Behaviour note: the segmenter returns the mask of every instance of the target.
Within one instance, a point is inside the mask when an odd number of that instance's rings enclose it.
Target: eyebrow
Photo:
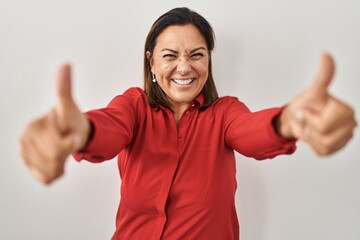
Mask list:
[[[161,52],[165,51],[169,51],[173,53],[177,54],[180,52],[167,48],[165,48],[161,50]],[[201,49],[206,51],[207,50],[203,47],[199,47],[197,48],[196,48],[192,50],[191,50],[190,54],[191,53],[195,52]]]

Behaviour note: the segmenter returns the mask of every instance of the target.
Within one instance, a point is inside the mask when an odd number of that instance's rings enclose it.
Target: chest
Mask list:
[[[222,116],[213,112],[201,112],[196,109],[185,112],[178,123],[176,123],[171,111],[163,111],[156,114],[147,115],[138,126],[135,139],[119,154],[119,168],[122,178],[122,190],[123,200],[129,204],[133,204],[137,201],[126,201],[126,199],[146,199],[148,210],[157,205],[156,201],[162,194],[166,192],[166,199],[179,199],[188,201],[185,205],[195,202],[202,203],[212,198],[210,193],[216,194],[225,186],[233,186],[235,174],[234,152],[225,144],[223,123]],[[230,187],[230,191],[226,195],[233,196],[234,187]],[[144,210],[144,204],[140,207]]]

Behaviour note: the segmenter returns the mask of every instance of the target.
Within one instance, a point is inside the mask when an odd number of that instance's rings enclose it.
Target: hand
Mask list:
[[[276,122],[277,131],[283,136],[287,138],[295,138],[300,139],[308,143],[315,151],[318,155],[328,155],[344,147],[348,141],[352,138],[354,130],[357,124],[355,120],[353,108],[329,94],[328,89],[333,77],[335,69],[335,64],[333,58],[328,54],[323,54],[321,60],[320,69],[312,85],[306,90],[293,99],[280,115]]]
[[[71,69],[69,65],[64,65],[59,68],[56,84],[57,103],[53,110],[44,116],[30,123],[26,128],[20,139],[21,153],[23,159],[30,171],[39,181],[48,184],[63,175],[66,160],[68,156],[74,152],[83,148],[86,143],[90,130],[90,124],[85,114],[81,113],[73,100],[71,92]]]

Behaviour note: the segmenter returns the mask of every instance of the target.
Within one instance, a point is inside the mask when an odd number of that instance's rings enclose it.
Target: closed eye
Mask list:
[[[164,57],[162,58],[171,59],[175,59],[177,56],[173,54],[166,54],[162,56]]]
[[[195,59],[199,59],[205,55],[202,53],[195,53],[191,55],[191,58]]]

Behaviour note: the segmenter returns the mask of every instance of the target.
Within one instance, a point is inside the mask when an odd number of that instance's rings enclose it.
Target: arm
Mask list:
[[[139,97],[141,97],[141,93],[134,88],[128,90],[122,95],[117,96],[110,102],[106,108],[99,109],[90,111],[86,113],[92,124],[93,128],[92,136],[85,148],[73,154],[74,158],[79,161],[85,159],[91,162],[97,163],[114,158],[123,148],[129,144],[136,130],[136,124],[137,114],[135,110]]]
[[[226,131],[225,136],[226,143],[233,149],[245,156],[252,157],[258,160],[260,160],[274,157],[281,154],[291,154],[296,150],[295,139],[289,140],[282,137],[277,134],[274,127],[274,120],[281,112],[284,108],[275,108],[267,109],[256,112],[252,112],[242,103],[234,99],[228,108],[225,120]]]
[[[39,181],[48,184],[63,175],[65,163],[69,155],[73,154],[76,160],[80,160],[85,159],[92,162],[99,162],[113,158],[131,141],[136,121],[135,110],[137,99],[140,95],[139,91],[134,89],[129,90],[124,94],[113,99],[106,108],[90,111],[85,114],[80,112],[72,97],[71,90],[71,70],[69,65],[64,65],[59,70],[57,81],[57,91],[58,101],[54,109],[44,116],[30,123],[26,128],[20,140],[22,157],[30,171]]]

